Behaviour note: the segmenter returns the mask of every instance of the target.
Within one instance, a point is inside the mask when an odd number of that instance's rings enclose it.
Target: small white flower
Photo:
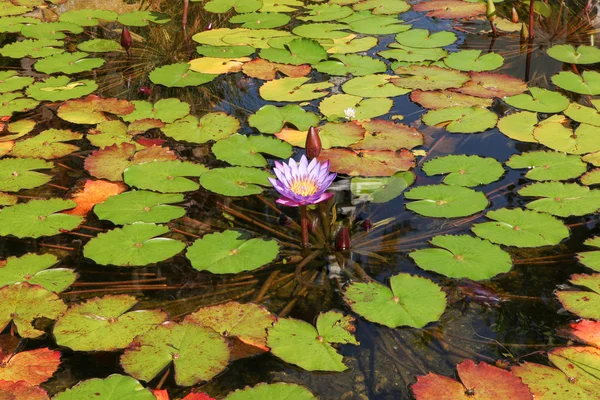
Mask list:
[[[354,118],[356,113],[355,114],[355,109],[351,107],[348,108],[344,110],[344,111],[346,119],[350,120]]]

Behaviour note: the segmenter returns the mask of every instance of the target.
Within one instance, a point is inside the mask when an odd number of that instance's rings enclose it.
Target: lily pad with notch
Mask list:
[[[571,64],[592,64],[600,62],[600,49],[594,46],[581,45],[576,48],[574,46],[566,44],[556,45],[551,47],[547,50],[547,54],[556,60]]]
[[[469,79],[468,75],[459,71],[432,66],[425,66],[413,65],[415,66],[399,67],[393,71],[399,77],[394,77],[391,81],[395,86],[411,89],[419,89],[424,91],[458,88],[464,85]]]
[[[96,124],[104,122],[110,119],[107,114],[114,114],[123,115],[128,114],[134,111],[136,105],[126,100],[122,100],[114,98],[104,98],[94,95],[90,95],[85,98],[70,100],[60,105],[57,112],[58,116],[64,120],[76,124]]]
[[[423,122],[430,126],[443,126],[448,132],[455,133],[473,133],[482,132],[495,127],[498,119],[497,114],[484,108],[473,106],[471,107],[452,107],[428,111],[422,118]]]
[[[444,47],[452,44],[457,40],[457,36],[453,32],[447,31],[441,31],[432,33],[426,29],[413,29],[397,34],[395,38],[398,43],[405,46],[416,48],[433,48]]]
[[[600,320],[600,274],[572,274],[569,280],[572,284],[590,289],[589,291],[575,290],[561,290],[554,293],[565,309],[573,313],[582,318],[587,318],[596,320]]]
[[[69,130],[48,129],[30,138],[17,142],[9,155],[22,158],[31,157],[29,158],[55,159],[63,157],[79,150],[79,146],[65,143],[71,141],[78,140],[84,137],[80,134]]]
[[[40,19],[32,17],[20,16],[9,16],[0,18],[0,33],[19,33],[23,27],[29,24],[35,24],[40,23]]]
[[[591,269],[595,271],[600,272],[600,237],[596,236],[585,240],[584,245],[592,247],[597,250],[591,251],[581,252],[577,253],[577,258],[580,263]]]
[[[252,387],[247,387],[243,389],[239,389],[229,394],[225,398],[225,400],[278,400],[283,399],[306,400],[313,400],[317,398],[306,387],[291,383],[278,382],[273,384],[262,383]]]
[[[350,145],[350,148],[357,150],[368,150],[397,151],[401,149],[411,149],[418,146],[423,145],[423,136],[416,128],[400,123],[396,123],[393,121],[379,119],[375,119],[358,123],[365,131],[363,140]]]
[[[240,128],[240,121],[234,117],[222,112],[214,112],[203,115],[200,119],[191,115],[176,121],[161,128],[164,134],[178,141],[201,144],[211,141],[217,141],[229,137],[237,132]]]
[[[415,180],[415,174],[407,171],[405,172],[399,172],[389,177],[368,178],[362,177],[355,177],[351,179],[350,188],[353,195],[357,197],[361,201],[370,201],[374,203],[384,203],[392,200],[401,195],[404,190],[413,184]]]
[[[278,73],[279,73],[292,78],[304,77],[310,73],[312,69],[310,65],[306,64],[298,65],[299,66],[284,64],[274,63],[258,58],[243,64],[242,70],[246,75],[263,80],[272,80],[276,79]]]
[[[63,32],[68,32],[74,34],[79,34],[83,32],[83,28],[79,25],[71,23],[59,21],[54,22],[47,22],[36,24],[29,24],[24,26],[21,31],[22,35],[28,38],[48,40],[60,40],[66,38],[66,34]]]
[[[596,168],[589,171],[583,175],[582,175],[580,179],[581,183],[587,186],[600,184],[600,168]]]
[[[358,142],[365,137],[365,129],[359,125],[352,122],[344,123],[327,123],[319,128],[319,134],[322,145],[322,149],[329,149],[335,147],[345,147]],[[304,148],[308,132],[303,132],[290,129],[284,129],[275,136],[289,143],[294,146]]]
[[[572,179],[578,177],[587,170],[586,163],[581,160],[581,158],[575,155],[570,155],[558,152],[544,151],[534,151],[513,155],[506,163],[507,166],[517,169],[527,168],[529,170],[525,176],[529,179],[536,180],[563,180]]]
[[[349,29],[348,24],[336,23],[332,23],[319,23],[303,24],[296,27],[292,30],[292,34],[306,38],[315,39],[337,39],[345,37],[349,34],[343,31]]]
[[[595,71],[583,71],[581,76],[570,71],[563,71],[551,77],[553,83],[561,88],[575,93],[587,95],[596,95],[600,94],[600,73]]]
[[[339,54],[337,55],[331,55],[327,61],[320,62],[314,66],[317,71],[331,75],[338,76],[345,76],[349,74],[353,76],[361,76],[385,72],[388,68],[383,61],[368,56],[354,55],[356,54],[343,55]]]
[[[127,399],[130,400],[156,400],[156,398],[150,390],[142,386],[139,381],[129,376],[113,374],[104,379],[96,378],[86,380],[80,382],[66,391],[61,392],[54,396],[54,400],[91,399],[97,397],[109,400]]]
[[[333,44],[325,46],[328,54],[344,54],[365,52],[376,46],[378,42],[377,38],[369,36],[359,37],[355,34],[351,34],[347,36],[332,39]]]
[[[0,54],[5,57],[21,59],[26,57],[37,58],[42,58],[64,52],[62,41],[49,39],[40,39],[38,40],[24,40],[5,45],[0,50]]]
[[[569,104],[569,99],[557,92],[535,87],[530,87],[529,90],[530,94],[520,94],[508,97],[504,99],[506,103],[514,107],[530,111],[549,113],[557,113],[566,109]]]
[[[373,98],[365,99],[361,97],[348,94],[336,94],[322,100],[319,106],[319,111],[330,120],[347,119],[345,111],[351,108],[354,112],[354,116],[350,119],[357,121],[363,121],[383,115],[389,112],[393,105],[393,100],[385,98]],[[303,129],[298,130],[306,130],[309,128]]]
[[[286,44],[284,49],[267,48],[260,51],[259,56],[262,58],[271,62],[294,65],[309,64],[315,64],[323,60],[327,59],[327,53],[323,47],[315,40],[303,38],[296,38]]]
[[[450,186],[441,184],[416,187],[405,193],[405,198],[411,200],[416,200],[406,204],[406,208],[419,214],[424,216],[442,218],[450,218],[463,217],[475,214],[485,209],[489,203],[484,193],[476,191],[472,189],[460,186]]]
[[[457,52],[449,54],[444,60],[445,65],[451,68],[462,71],[475,71],[477,72],[494,70],[502,66],[504,62],[504,58],[499,54],[491,52],[481,55],[482,51],[478,50],[462,50]]]
[[[538,117],[537,113],[526,111],[522,111],[500,118],[497,125],[500,132],[512,139],[523,142],[534,143],[539,143],[533,135],[534,130],[538,123]]]
[[[392,50],[386,50],[378,52],[377,54],[385,58],[399,61],[401,62],[414,63],[430,61],[437,61],[447,56],[446,50],[439,48],[414,48],[392,43],[389,46]]]
[[[347,29],[357,33],[369,35],[381,35],[394,34],[406,31],[410,29],[411,25],[407,24],[403,24],[403,21],[396,17],[390,16],[382,16],[374,15],[369,18],[359,19],[349,23]],[[396,4],[401,4],[401,2],[396,2]]]
[[[34,82],[35,79],[31,77],[20,76],[18,71],[11,70],[7,71],[0,71],[0,93],[4,93],[9,92],[18,91],[29,85]]]
[[[92,93],[99,88],[95,81],[91,80],[79,80],[73,81],[67,76],[62,75],[55,77],[50,77],[43,81],[34,83],[27,88],[26,91],[27,96],[39,101],[62,101],[82,97]]]
[[[421,169],[428,175],[449,174],[444,178],[443,183],[450,185],[455,185],[471,187],[481,185],[486,185],[499,179],[505,173],[501,163],[493,158],[486,158],[477,156],[459,155],[446,155],[426,162]]]
[[[162,194],[149,191],[137,191],[133,190],[109,198],[94,207],[94,212],[101,220],[108,220],[118,225],[130,224],[135,222],[158,223],[166,223],[178,218],[184,216],[186,212],[185,208],[171,205],[169,204],[183,202],[184,198],[183,194]]]
[[[519,190],[519,195],[530,197],[541,197],[541,199],[530,202],[526,204],[527,209],[548,213],[559,217],[578,216],[594,213],[600,209],[600,190],[591,190],[586,186],[581,186],[575,183],[549,182],[542,182],[529,185]]]
[[[78,49],[84,52],[97,53],[104,53],[111,52],[122,51],[121,45],[117,42],[113,40],[107,39],[92,39],[81,43],[80,42],[77,46]]]
[[[291,32],[283,30],[268,29],[250,30],[242,28],[238,28],[227,34],[222,37],[223,44],[227,46],[233,45],[238,46],[250,46],[259,49],[272,47],[268,43],[270,39],[283,37],[294,36]],[[198,41],[199,37],[195,40]]]
[[[34,109],[38,106],[40,102],[34,99],[26,98],[22,93],[14,92],[12,93],[8,93],[0,94],[0,117],[11,117],[13,113],[19,112],[23,112],[28,111]]]
[[[564,110],[564,114],[570,118],[578,122],[596,126],[600,128],[600,99],[595,100],[591,99],[592,107],[583,106],[582,104],[572,103]]]
[[[77,275],[72,269],[64,268],[49,268],[56,264],[59,260],[53,254],[44,254],[40,255],[32,253],[28,253],[18,257],[8,257],[6,260],[0,261],[0,287],[18,284],[24,282],[34,285],[40,285],[45,289],[52,292],[59,293],[64,291],[75,282]]]
[[[570,120],[562,115],[554,115],[538,124],[533,132],[534,138],[540,143],[552,149],[570,154],[582,154],[600,151],[600,141],[598,141],[597,132],[598,128],[594,126],[581,123],[574,131],[570,126]]]
[[[409,150],[403,149],[399,151],[379,151],[361,150],[355,151],[350,149],[336,148],[322,150],[318,158],[320,162],[330,161],[330,169],[335,172],[352,176],[362,176],[366,177],[383,176],[390,176],[400,171],[407,171],[414,166],[414,156]]]
[[[229,22],[233,24],[242,24],[241,28],[258,29],[269,29],[281,27],[289,23],[291,18],[287,14],[272,12],[251,12],[236,15],[230,18]]]
[[[526,84],[522,80],[506,74],[487,72],[478,72],[472,71],[469,73],[470,79],[464,86],[453,90],[463,94],[485,98],[503,98],[508,96],[512,96],[520,94],[524,92],[528,89]]]
[[[254,12],[258,10],[262,7],[262,0],[209,0],[204,6],[205,10],[214,13],[225,13],[232,9],[239,13],[249,13]]]
[[[320,4],[310,4],[305,6],[306,12],[303,16],[296,17],[299,20],[305,21],[320,22],[337,21],[353,14],[354,12],[352,8],[333,3],[324,3]]]
[[[402,0],[398,1],[394,0],[363,0],[359,1],[353,1],[353,9],[356,11],[363,11],[370,10],[373,15],[394,15],[406,12],[406,11],[410,10],[410,6],[407,2]]]
[[[217,159],[227,162],[232,165],[252,167],[263,167],[267,165],[267,161],[261,153],[280,158],[287,158],[291,156],[293,148],[289,144],[275,138],[261,135],[257,136],[248,136],[236,134],[216,142],[211,149]]]
[[[132,122],[145,119],[157,119],[165,123],[172,123],[178,119],[182,118],[188,115],[190,111],[190,105],[175,98],[166,98],[159,100],[153,104],[147,101],[135,100],[131,102],[135,107],[134,111],[121,116],[122,119],[127,122]]]
[[[52,179],[51,175],[44,174],[35,171],[41,169],[50,169],[54,167],[53,163],[38,159],[28,158],[4,158],[0,160],[0,191],[9,192],[17,192],[23,189],[31,189],[46,184]]]
[[[412,6],[414,11],[423,12],[428,12],[425,16],[443,19],[459,19],[473,17],[480,15],[485,14],[486,10],[485,4],[478,2],[469,3],[469,2],[458,0],[431,0],[427,1],[422,1]]]
[[[292,125],[297,129],[301,131],[306,131],[312,126],[319,124],[319,118],[316,114],[307,111],[298,105],[291,104],[283,107],[277,107],[273,105],[266,105],[262,107],[254,114],[248,118],[248,124],[263,133],[272,134],[280,132],[286,124]]]
[[[48,74],[58,73],[67,74],[74,74],[92,70],[104,66],[105,60],[98,58],[87,58],[88,53],[80,52],[74,52],[72,53],[63,53],[57,54],[41,59],[34,64],[34,68],[38,71]]]
[[[109,10],[97,9],[80,9],[78,10],[69,10],[60,14],[60,21],[72,23],[84,27],[90,27],[99,25],[101,21],[111,22],[116,20],[118,16],[117,12]]]
[[[267,178],[272,177],[272,175],[266,171],[257,168],[247,167],[230,167],[226,168],[215,168],[203,174],[200,178],[200,182],[201,186],[210,191],[221,195],[238,197],[241,196],[247,196],[261,193],[265,187],[271,186]]]
[[[400,88],[391,83],[394,76],[385,74],[376,74],[374,75],[368,75],[354,78],[347,81],[342,85],[342,89],[346,94],[368,98],[387,97],[394,97],[403,95],[409,93],[411,89]]]
[[[58,212],[77,206],[74,201],[55,198],[40,200],[31,200],[26,203],[20,203],[0,210],[0,236],[12,235],[21,238],[36,238],[44,236],[52,236],[58,234],[64,230],[69,231],[79,226],[83,220],[81,216],[69,215]]]
[[[436,110],[444,108],[457,107],[473,107],[473,106],[486,108],[492,106],[492,99],[480,98],[448,90],[440,91],[431,91],[413,90],[410,97],[412,101],[420,105],[425,108]]]
[[[146,10],[144,11],[134,11],[120,14],[116,20],[123,25],[127,26],[140,27],[147,26],[151,23],[158,24],[165,24],[172,19],[167,14],[155,11]]]
[[[256,49],[250,46],[224,46],[204,45],[196,47],[196,51],[200,54],[208,57],[227,58],[234,58],[250,56],[255,53]]]
[[[329,93],[325,90],[335,86],[330,82],[306,83],[311,79],[304,77],[298,78],[284,78],[266,82],[260,87],[259,92],[262,98],[268,101],[293,102],[306,101],[324,97]]]
[[[206,74],[190,70],[190,64],[186,63],[177,63],[156,68],[149,74],[149,78],[153,83],[162,85],[168,87],[178,87],[198,86],[212,81],[219,75],[215,74]]]
[[[209,169],[203,165],[190,162],[178,161],[157,161],[131,165],[124,171],[123,175],[125,183],[136,188],[157,191],[163,193],[173,193],[193,191],[199,189],[199,184],[185,177],[199,177]]]

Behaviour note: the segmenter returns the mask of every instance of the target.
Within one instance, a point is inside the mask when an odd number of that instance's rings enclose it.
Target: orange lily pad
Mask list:
[[[31,385],[38,385],[50,379],[60,365],[60,361],[61,353],[47,348],[42,348],[34,350],[21,352],[14,355],[9,355],[4,358],[0,367],[0,380],[3,381],[13,382],[24,381]]]
[[[410,149],[423,144],[423,135],[416,129],[403,124],[385,120],[376,119],[360,123],[360,124],[366,131],[364,137],[361,141],[350,146],[352,149],[369,150],[390,150],[395,151],[401,149]]]
[[[70,100],[62,104],[58,109],[58,116],[66,121],[78,124],[96,124],[108,120],[106,113],[122,115],[128,114],[134,111],[135,107],[132,103],[126,100],[121,100],[114,98],[102,98],[96,95],[90,95],[85,98]]]
[[[77,205],[74,209],[63,212],[67,214],[85,216],[95,205],[103,202],[110,197],[124,192],[127,188],[126,184],[119,182],[111,182],[100,180],[95,180],[87,179],[82,189],[71,196]]]
[[[523,93],[527,90],[527,86],[525,82],[518,78],[513,77],[509,75],[489,72],[480,72],[470,71],[470,79],[464,86],[451,90],[467,95],[484,98],[501,98],[515,95]]]
[[[24,381],[13,382],[0,380],[0,399],[4,399],[7,400],[12,399],[16,400],[20,399],[25,400],[46,400],[49,398],[47,392],[42,388],[38,386],[32,385]]]
[[[473,3],[459,0],[431,0],[427,1],[423,1],[412,6],[414,11],[429,11],[425,16],[446,19],[457,19],[473,17],[484,14],[486,10],[486,7],[484,3],[478,2]]]
[[[298,66],[274,63],[265,60],[260,58],[258,58],[243,65],[242,70],[246,75],[263,80],[274,80],[278,72],[293,78],[307,76],[311,71],[311,66],[307,64],[299,65]]]
[[[399,171],[406,171],[415,166],[414,156],[410,151],[403,149],[399,151],[374,151],[370,150],[358,151],[349,149],[335,148],[322,150],[318,158],[320,162],[330,161],[330,169],[335,172],[352,176],[390,176]]]

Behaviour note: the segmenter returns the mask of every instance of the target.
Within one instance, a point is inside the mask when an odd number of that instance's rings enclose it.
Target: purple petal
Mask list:
[[[297,207],[301,205],[301,204],[297,202],[285,197],[282,197],[278,199],[277,198],[276,202],[283,205],[293,207]]]
[[[327,193],[324,193],[316,200],[312,202],[312,204],[316,204],[330,199],[330,198],[334,196],[334,193],[330,192],[325,192]]]

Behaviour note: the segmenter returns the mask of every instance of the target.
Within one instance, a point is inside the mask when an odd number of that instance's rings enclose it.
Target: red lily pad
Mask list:
[[[114,98],[102,98],[96,95],[90,95],[84,98],[67,101],[58,108],[58,116],[66,121],[78,124],[96,124],[108,120],[106,113],[122,115],[128,114],[134,111],[135,105],[126,100],[121,100]]]
[[[0,380],[0,398],[7,400],[15,400],[19,399],[28,400],[46,400],[49,398],[47,392],[42,388],[38,386],[32,385],[24,381],[12,382]]]
[[[347,149],[337,148],[327,149],[322,150],[318,159],[321,163],[329,159],[331,171],[352,176],[390,176],[399,171],[407,171],[415,166],[414,156],[410,151],[403,149],[399,151],[374,151],[370,150],[358,151]]]
[[[402,149],[410,149],[423,144],[423,135],[416,129],[403,124],[385,120],[375,119],[360,124],[366,131],[364,137],[361,141],[350,146],[354,150],[387,150],[396,151]]]
[[[572,284],[585,287],[592,291],[578,291],[562,290],[555,293],[558,299],[567,310],[581,317],[600,320],[600,273],[594,274],[575,274],[571,276],[569,280]]]
[[[93,152],[86,159],[84,165],[86,170],[94,177],[114,181],[123,181],[123,171],[131,165],[154,161],[168,161],[177,159],[176,154],[170,149],[166,147],[152,146],[136,152],[136,146],[132,144],[123,143],[119,145],[114,145]]]
[[[570,324],[568,328],[558,331],[562,335],[582,343],[598,347],[600,347],[600,321],[594,321],[586,319]]]
[[[60,364],[61,353],[58,351],[54,351],[47,348],[42,348],[34,350],[21,352],[14,355],[10,354],[4,357],[0,366],[0,381],[14,382],[23,381],[31,385],[38,385],[50,379],[58,368]]]
[[[428,1],[423,1],[417,4],[413,5],[413,10],[421,12],[429,11],[425,16],[445,19],[457,19],[473,17],[484,14],[486,10],[485,4],[480,2],[471,3],[469,2],[457,0],[432,0]]]
[[[476,97],[448,90],[440,91],[428,91],[414,90],[410,95],[411,100],[425,108],[434,110],[436,109],[454,107],[467,107],[478,106],[486,108],[492,106],[492,100],[490,99]]]
[[[64,212],[65,214],[85,216],[95,205],[103,202],[112,196],[117,195],[123,192],[127,189],[126,185],[120,182],[109,182],[101,180],[93,180],[89,179],[85,181],[82,189],[72,194],[72,198],[77,204],[76,208]]]
[[[274,80],[279,72],[286,76],[294,78],[299,77],[303,77],[307,75],[311,72],[311,66],[308,64],[296,65],[290,65],[274,63],[258,58],[243,65],[242,70],[245,74],[253,78],[257,78],[263,80]]]
[[[456,89],[451,90],[464,94],[484,98],[501,98],[521,94],[527,90],[527,85],[520,79],[504,74],[488,72],[479,72],[471,71],[470,76],[471,80],[461,87]]]
[[[500,399],[523,400],[533,400],[533,396],[521,379],[515,376],[508,371],[482,362],[478,365],[471,360],[466,360],[456,366],[461,383],[450,378],[431,373],[417,378],[417,383],[412,386],[412,390],[417,400],[459,400],[463,399],[494,400]]]

